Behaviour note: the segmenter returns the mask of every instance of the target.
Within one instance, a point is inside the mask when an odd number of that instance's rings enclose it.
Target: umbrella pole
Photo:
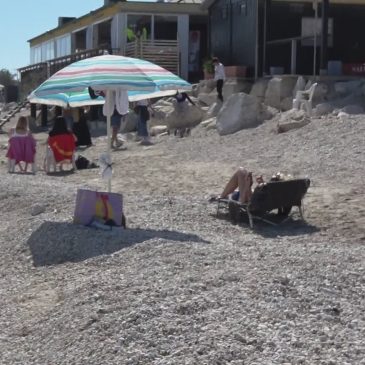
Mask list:
[[[110,158],[110,162],[111,160],[111,117],[110,113],[108,113],[107,118],[107,153]],[[111,90],[107,90],[106,93],[106,98],[105,103],[107,103],[111,98],[112,91]],[[111,179],[112,178],[108,179],[108,192],[111,192]]]

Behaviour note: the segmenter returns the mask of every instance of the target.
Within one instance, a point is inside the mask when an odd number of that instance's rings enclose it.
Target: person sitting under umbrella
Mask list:
[[[47,152],[45,163],[46,164],[45,169],[48,173],[52,164],[56,170],[56,163],[60,164],[60,168],[61,172],[63,169],[62,167],[64,163],[71,163],[76,171],[75,159],[76,143],[77,139],[75,135],[68,130],[66,122],[64,117],[58,116],[55,120],[52,130],[49,132],[48,143],[49,148]]]
[[[36,142],[33,136],[28,127],[28,122],[27,117],[21,116],[18,120],[15,129],[10,129],[9,134],[9,147],[6,156],[8,158],[9,166],[9,172],[14,172],[15,168],[15,164],[19,166],[21,172],[27,172],[28,164],[32,164],[32,172],[35,173],[35,162],[36,146]],[[23,167],[20,162],[25,162],[25,166]]]

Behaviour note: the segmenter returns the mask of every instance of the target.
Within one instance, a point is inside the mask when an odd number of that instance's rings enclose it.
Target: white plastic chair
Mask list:
[[[21,162],[19,162],[18,165],[20,169],[21,172],[27,172],[29,164],[31,165],[31,171],[34,175],[36,172],[36,167],[35,163],[27,163],[26,162],[24,168],[21,164]],[[15,171],[15,166],[17,165],[16,160],[12,159],[8,159],[8,172],[10,173],[14,173]]]
[[[297,109],[298,110],[302,108],[303,105],[308,116],[311,117],[312,115],[312,101],[313,97],[317,84],[318,83],[313,83],[310,87],[309,89],[302,91],[297,91],[296,96],[293,100],[293,109]]]
[[[47,149],[45,159],[44,168],[47,174],[51,172],[51,167],[55,173],[57,170],[57,164],[61,170],[59,171],[63,171],[63,164],[67,163],[72,165],[73,169],[76,171],[77,169],[75,160],[76,160],[75,152],[72,156],[71,160],[65,160],[57,162],[56,162],[53,151],[52,150],[50,146],[47,146]]]

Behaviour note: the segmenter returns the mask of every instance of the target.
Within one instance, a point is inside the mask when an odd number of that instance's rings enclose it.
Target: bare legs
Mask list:
[[[123,141],[119,140],[117,136],[118,136],[119,128],[113,127],[112,130],[111,144],[111,148],[119,148],[123,145]]]
[[[114,126],[112,128],[111,147],[112,145],[112,149],[113,147],[118,145],[117,135],[118,133],[118,128]]]
[[[222,198],[227,198],[229,194],[233,193],[238,186],[238,188],[240,193],[239,200],[240,203],[247,203],[250,199],[252,194],[251,190],[252,182],[252,174],[243,168],[241,166],[233,175],[227,184],[220,196]]]

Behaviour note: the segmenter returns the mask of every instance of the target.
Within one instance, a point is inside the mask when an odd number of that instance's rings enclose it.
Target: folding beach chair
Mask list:
[[[21,172],[27,172],[28,166],[30,164],[32,168],[32,172],[35,173],[36,171],[35,161],[36,147],[36,142],[32,135],[28,134],[28,135],[15,136],[11,136],[9,140],[9,147],[8,151],[6,155],[8,158],[8,171],[11,173],[15,172],[15,167],[17,164]],[[22,166],[21,162],[24,162],[25,166]]]
[[[253,220],[257,219],[273,225],[281,224],[287,220],[291,211],[294,206],[298,207],[301,219],[303,219],[302,201],[310,185],[310,179],[293,179],[293,180],[269,182],[256,187],[251,199],[247,204],[243,204],[237,201],[226,199],[218,199],[217,216],[222,208],[228,209],[231,219],[236,222],[240,220],[242,213],[248,216],[250,227],[253,228]],[[276,216],[269,213],[277,209],[278,212]]]
[[[56,171],[57,165],[59,165],[61,172],[63,164],[67,163],[71,164],[74,170],[77,169],[75,161],[76,160],[75,155],[76,148],[75,137],[71,134],[63,134],[59,135],[56,135],[48,138],[48,143],[45,160],[45,169],[47,173],[51,172],[51,166],[55,173]]]

